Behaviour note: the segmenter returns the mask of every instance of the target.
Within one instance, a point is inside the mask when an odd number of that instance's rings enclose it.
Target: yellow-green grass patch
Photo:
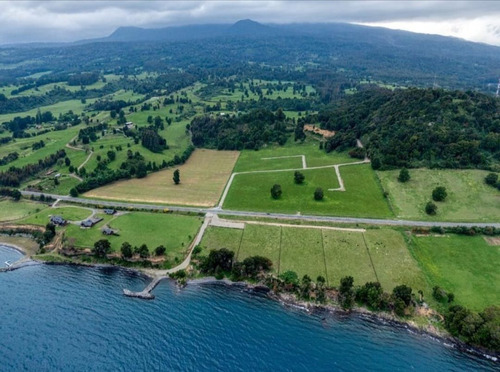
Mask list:
[[[303,275],[308,275],[315,281],[319,275],[326,277],[322,238],[322,232],[318,229],[306,229],[283,227],[282,230],[280,259],[279,272],[282,273],[289,270],[296,272],[301,279]]]
[[[17,220],[39,212],[47,207],[46,205],[39,203],[31,202],[22,200],[20,201],[14,201],[6,199],[0,201],[0,222],[8,221]]]
[[[183,205],[212,206],[216,204],[223,190],[238,156],[238,152],[230,151],[218,151],[201,149],[195,151],[184,165],[179,166],[181,183],[176,186],[172,180],[174,168],[163,170],[152,174],[142,179],[134,179],[116,182],[91,191],[85,194],[86,197],[114,200],[123,200],[141,202],[148,202]]]
[[[374,266],[377,277],[385,291],[390,292],[394,287],[404,284],[410,286],[416,294],[418,290],[422,290],[426,296],[430,297],[431,293],[428,283],[416,260],[412,256],[403,237],[403,233],[394,230],[386,229],[368,230],[364,233],[370,256]]]
[[[374,270],[367,250],[363,238],[363,233],[359,232],[339,231],[325,229],[323,232],[323,239],[328,278],[328,284],[334,286],[338,286],[342,277],[349,276],[353,276],[356,285],[361,285],[367,282],[372,282],[376,281]]]
[[[221,227],[209,226],[205,231],[204,235],[200,244],[203,250],[201,254],[207,256],[210,250],[217,250],[223,248],[229,249],[230,250],[237,254],[240,246],[243,229],[237,229],[227,228]]]
[[[237,261],[242,261],[246,258],[252,256],[262,256],[270,259],[273,263],[273,269],[277,271],[279,263],[280,239],[281,227],[277,226],[271,226],[246,224],[237,257]]]
[[[92,212],[91,210],[84,208],[68,206],[63,207],[49,208],[44,209],[38,213],[33,214],[26,218],[18,221],[18,223],[23,224],[45,225],[50,222],[50,216],[60,216],[67,220],[72,221],[80,221],[85,219],[91,216]]]
[[[409,169],[411,180],[403,184],[397,181],[399,170],[377,172],[384,188],[387,192],[397,217],[407,219],[483,222],[500,220],[500,193],[497,189],[485,184],[484,179],[488,172],[480,170],[453,170],[421,169]],[[438,186],[445,186],[448,195],[444,202],[435,202],[438,207],[436,216],[430,216],[425,213],[425,204],[432,199],[432,190]]]

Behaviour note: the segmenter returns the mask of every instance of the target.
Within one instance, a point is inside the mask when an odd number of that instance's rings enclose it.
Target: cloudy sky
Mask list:
[[[201,23],[229,23],[248,18],[264,23],[319,22],[346,22],[380,26],[417,32],[447,35],[500,46],[500,1],[354,1],[242,1],[236,0],[214,1],[153,1],[149,0],[137,1],[76,1],[12,1],[0,0],[0,44],[42,41],[68,41],[107,36],[120,26],[137,26],[150,28]]]

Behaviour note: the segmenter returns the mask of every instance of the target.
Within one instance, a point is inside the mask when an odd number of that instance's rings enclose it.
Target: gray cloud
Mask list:
[[[316,22],[348,22],[386,26],[421,32],[440,33],[500,45],[500,3],[495,1],[262,1],[241,1],[237,0],[215,1],[117,1],[0,1],[0,44],[9,43],[39,41],[71,41],[81,39],[106,36],[119,26],[159,27],[198,23],[230,23],[246,17],[265,23]]]

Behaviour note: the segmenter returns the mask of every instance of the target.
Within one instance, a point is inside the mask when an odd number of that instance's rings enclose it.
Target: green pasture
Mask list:
[[[270,226],[246,224],[237,256],[237,261],[242,261],[246,258],[252,256],[261,256],[269,258],[273,263],[273,268],[276,272],[279,267],[281,232],[281,227],[277,226]]]
[[[294,184],[294,171],[257,173],[236,175],[224,203],[224,208],[231,210],[248,210],[268,212],[300,213],[305,214],[330,215],[364,217],[392,217],[391,212],[369,164],[344,166],[339,169],[347,191],[328,191],[329,188],[339,188],[337,177],[333,168],[309,170],[300,170],[305,176],[305,183],[300,185]],[[270,190],[274,184],[281,184],[283,194],[280,199],[276,200],[271,197]],[[324,198],[321,202],[314,200],[313,193],[318,186],[324,190]]]
[[[17,201],[13,201],[8,199],[0,200],[0,222],[16,220],[35,214],[48,207],[43,204],[23,200]]]
[[[412,251],[432,286],[437,285],[455,294],[455,302],[480,312],[486,307],[500,304],[500,293],[498,289],[500,285],[500,271],[498,265],[500,261],[500,245],[489,245],[483,236],[471,236],[452,235],[448,236],[419,236],[412,239]]]
[[[200,217],[156,213],[136,212],[131,212],[120,216],[115,217],[107,216],[105,220],[99,224],[89,229],[82,229],[77,226],[68,226],[65,235],[67,240],[70,238],[74,246],[84,248],[91,248],[96,241],[104,238],[109,240],[113,251],[119,252],[123,242],[129,242],[133,247],[146,244],[152,253],[157,246],[164,245],[167,249],[166,254],[169,260],[171,259],[179,261],[183,259],[202,222]],[[118,232],[119,236],[104,236],[100,230],[105,224]]]
[[[33,214],[26,218],[18,221],[18,223],[23,224],[29,224],[40,225],[45,226],[49,221],[50,217],[55,215],[60,216],[69,221],[80,221],[90,217],[92,213],[90,209],[83,208],[70,206],[60,206],[62,207],[50,208],[46,208],[35,214]]]
[[[453,170],[421,169],[409,169],[411,179],[406,183],[401,183],[397,181],[399,170],[377,172],[384,188],[388,192],[388,196],[397,217],[404,219],[414,219],[444,221],[464,221],[477,222],[500,221],[500,194],[498,190],[485,184],[484,179],[488,172],[480,170]],[[425,204],[432,199],[431,195],[433,190],[436,186],[445,186],[448,195],[444,202],[435,202],[438,207],[436,216],[430,216],[425,213]]]

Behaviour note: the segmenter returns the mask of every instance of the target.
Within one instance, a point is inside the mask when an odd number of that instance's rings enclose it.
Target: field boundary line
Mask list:
[[[238,250],[236,256],[236,260],[238,260],[241,248],[242,243],[245,230],[246,229],[242,229],[240,240],[238,247]]]
[[[371,265],[373,269],[377,282],[381,283],[380,282],[377,272],[374,265],[371,255],[369,251],[369,249],[366,240],[364,232],[362,235],[365,246],[366,249],[370,260]]]
[[[321,231],[321,238],[322,242],[323,254],[325,270],[326,281],[328,286],[329,286],[329,281],[327,265],[326,258],[326,254],[324,240],[323,228]]]
[[[281,223],[254,221],[242,221],[246,224],[262,225],[273,226],[285,227],[298,228],[319,229],[323,230],[327,230],[346,231],[363,233],[366,232],[366,229],[358,228],[346,228],[329,226],[307,225],[297,225]]]
[[[282,244],[283,226],[280,226],[280,238],[279,249],[278,266],[278,275],[280,274],[281,264],[281,258]]]

